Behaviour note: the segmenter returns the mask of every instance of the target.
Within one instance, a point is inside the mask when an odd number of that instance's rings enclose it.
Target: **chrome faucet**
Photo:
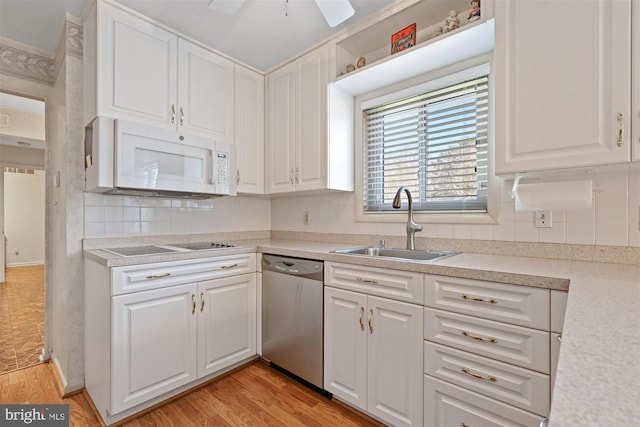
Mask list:
[[[392,206],[393,208],[398,209],[401,207],[401,195],[402,191],[406,192],[408,200],[408,217],[406,225],[407,238],[406,249],[411,250],[415,250],[414,233],[424,230],[422,226],[414,222],[413,218],[412,197],[410,192],[408,188],[402,185],[398,190],[394,198]]]

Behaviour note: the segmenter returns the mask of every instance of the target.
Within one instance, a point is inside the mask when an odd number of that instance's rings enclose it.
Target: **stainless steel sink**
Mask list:
[[[419,250],[412,250],[396,248],[387,248],[376,246],[372,246],[370,247],[363,247],[337,250],[332,252],[340,254],[359,255],[373,257],[393,258],[394,259],[418,261],[432,263],[458,254],[461,252],[451,251]]]

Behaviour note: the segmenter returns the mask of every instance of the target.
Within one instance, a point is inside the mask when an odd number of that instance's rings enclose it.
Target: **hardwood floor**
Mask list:
[[[16,267],[6,268],[5,283],[0,283],[0,374],[39,363],[40,352],[43,347],[44,338],[44,265]]]
[[[319,427],[336,426],[344,427],[357,426],[382,426],[382,424],[353,412],[349,409],[311,390],[270,367],[266,363],[258,361],[193,391],[179,398],[122,424],[128,427],[139,427],[238,426],[315,426]],[[46,363],[0,376],[0,402],[10,404],[65,403],[70,405],[70,426],[97,426],[101,424],[84,393],[76,394],[64,399],[59,398],[52,364]]]

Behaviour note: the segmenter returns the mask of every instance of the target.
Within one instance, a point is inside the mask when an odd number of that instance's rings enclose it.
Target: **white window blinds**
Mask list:
[[[488,102],[488,75],[408,98],[387,103],[363,111],[363,175],[363,212],[378,212],[390,210],[395,193],[400,186],[407,186],[412,193],[414,210],[426,212],[476,213],[487,212],[488,134],[489,109]]]

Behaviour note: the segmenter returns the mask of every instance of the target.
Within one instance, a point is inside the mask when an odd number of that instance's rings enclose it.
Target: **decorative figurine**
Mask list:
[[[479,20],[481,15],[480,4],[481,0],[472,0],[471,3],[471,9],[469,13],[468,19],[468,23],[473,22]]]
[[[361,57],[359,58],[358,59],[356,65],[357,68],[361,68],[365,66],[366,64],[366,59],[365,57]]]
[[[442,26],[438,26],[437,28],[436,26],[435,32],[435,36],[437,36],[442,35],[444,31]]]
[[[460,26],[460,21],[458,18],[458,11],[454,10],[451,10],[445,22],[445,26],[444,31],[445,33],[459,28]]]
[[[355,70],[355,66],[352,64],[348,64],[346,67],[346,72],[349,73]]]

